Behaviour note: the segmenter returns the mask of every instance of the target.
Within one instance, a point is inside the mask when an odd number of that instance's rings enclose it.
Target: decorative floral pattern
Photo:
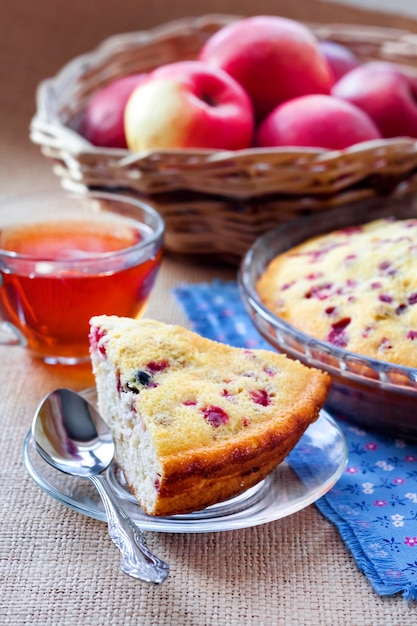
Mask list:
[[[349,446],[349,460],[344,474],[335,487],[315,503],[323,515],[336,525],[343,540],[352,553],[358,566],[365,574],[376,592],[383,596],[402,592],[405,598],[417,600],[417,446],[405,441],[392,439],[367,432],[355,426],[340,422]],[[195,330],[204,336],[239,347],[272,349],[257,332],[240,299],[237,285],[233,282],[214,281],[209,284],[179,285],[174,292]]]

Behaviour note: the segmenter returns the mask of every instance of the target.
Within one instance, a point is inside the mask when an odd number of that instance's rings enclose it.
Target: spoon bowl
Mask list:
[[[126,574],[147,582],[160,583],[169,575],[169,565],[149,552],[144,534],[123,509],[110,488],[103,474],[113,461],[115,448],[111,433],[98,411],[79,394],[69,389],[56,389],[44,398],[37,409],[32,425],[32,434],[37,450],[44,460],[55,468],[65,473],[90,480],[96,487],[102,499],[108,519],[109,535],[122,554],[121,568]]]
[[[68,474],[87,478],[92,474],[99,474],[107,468],[113,460],[115,449],[112,436],[107,426],[97,410],[80,395],[68,389],[58,389],[47,396],[41,404],[34,419],[32,431],[37,449],[43,458],[57,469]]]

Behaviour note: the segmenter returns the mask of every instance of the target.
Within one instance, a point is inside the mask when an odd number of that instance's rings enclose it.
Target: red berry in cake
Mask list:
[[[378,265],[379,269],[383,271],[387,270],[390,266],[391,265],[390,261],[386,260],[382,262]]]
[[[229,420],[229,416],[221,407],[215,406],[209,406],[202,409],[204,417],[207,421],[212,427],[217,428],[222,425],[226,424]]]
[[[251,397],[254,403],[264,406],[268,406],[270,404],[271,400],[269,395],[266,390],[262,389],[257,389],[259,390],[254,390],[250,392]]]
[[[350,263],[356,259],[357,259],[357,255],[355,254],[349,254],[347,255],[346,256],[344,260],[346,264]]]
[[[397,272],[397,270],[396,269],[392,267],[392,263],[388,260],[386,260],[381,262],[378,266],[379,269],[383,275],[388,276],[395,276]]]
[[[98,328],[92,327],[89,335],[89,339],[90,345],[92,350],[96,350],[105,357],[106,355],[106,348],[104,344],[101,340],[106,336],[106,332]]]
[[[374,330],[374,326],[370,325],[369,325],[365,327],[362,333],[362,337],[365,338],[369,337],[372,334]]]
[[[291,281],[291,282],[283,284],[281,287],[281,291],[285,291],[287,290],[295,284],[295,281]]]
[[[392,349],[392,345],[390,341],[387,337],[383,337],[379,344],[378,349],[380,351],[382,351]]]
[[[378,297],[381,302],[390,303],[394,302],[393,301],[393,298],[388,294],[380,294]]]
[[[327,338],[327,341],[339,347],[346,347],[347,343],[346,330],[347,326],[351,323],[351,318],[343,318],[331,325],[331,330]]]
[[[162,360],[160,361],[152,361],[148,363],[147,362],[146,368],[152,373],[160,372],[166,370],[170,365],[170,364],[168,360]]]
[[[315,285],[311,287],[311,289],[304,295],[308,299],[314,297],[320,300],[328,299],[329,295],[329,291],[333,286],[333,284],[329,282],[319,285]]]

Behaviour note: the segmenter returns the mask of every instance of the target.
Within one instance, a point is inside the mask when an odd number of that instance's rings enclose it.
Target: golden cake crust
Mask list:
[[[99,408],[115,436],[117,457],[131,488],[146,511],[153,515],[167,515],[195,511],[238,494],[265,478],[296,444],[310,423],[317,418],[326,398],[330,380],[327,374],[303,365],[271,351],[238,349],[211,341],[183,328],[150,320],[137,321],[120,318],[101,316],[91,319],[92,360],[99,396]],[[147,487],[155,492],[152,505],[144,501],[142,488],[132,470],[132,449],[141,434],[146,432],[152,443],[153,453],[157,460],[153,484]],[[115,413],[120,402],[129,397],[134,407],[125,422]],[[111,411],[103,398],[110,383],[120,398]],[[109,371],[110,362],[113,374],[104,376],[103,371]]]
[[[404,220],[380,219],[361,226],[346,228],[313,238],[279,255],[272,260],[257,284],[256,289],[263,303],[279,317],[311,336],[356,353],[380,360],[410,367],[417,367],[417,219]]]

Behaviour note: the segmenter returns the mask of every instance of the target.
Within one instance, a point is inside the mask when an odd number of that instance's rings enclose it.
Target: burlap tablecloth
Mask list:
[[[171,564],[171,577],[161,586],[152,586],[130,579],[119,571],[119,554],[108,538],[106,525],[71,511],[42,492],[27,475],[22,462],[22,444],[38,402],[45,393],[61,385],[82,389],[93,383],[89,370],[63,370],[33,361],[22,348],[2,347],[0,353],[1,512],[0,517],[0,624],[17,626],[144,625],[201,626],[212,623],[221,626],[245,625],[398,626],[417,623],[416,607],[397,597],[381,599],[371,589],[364,575],[360,573],[334,527],[312,506],[288,518],[254,528],[230,532],[202,534],[148,534],[148,545]],[[34,93],[37,82],[56,71],[73,56],[88,50],[111,34],[144,28],[173,18],[210,12],[247,13],[279,13],[310,20],[335,21],[339,20],[376,23],[376,17],[345,8],[306,1],[257,1],[255,8],[249,2],[155,1],[146,6],[132,0],[117,3],[112,1],[74,0],[70,3],[63,0],[0,0],[0,196],[59,186],[37,148],[28,143],[28,125],[35,108]],[[165,321],[187,323],[171,294],[172,287],[182,281],[198,282],[217,277],[234,278],[234,269],[167,255],[146,315]],[[378,23],[394,25],[392,17],[379,16]],[[406,26],[406,20],[399,17],[395,25]]]

